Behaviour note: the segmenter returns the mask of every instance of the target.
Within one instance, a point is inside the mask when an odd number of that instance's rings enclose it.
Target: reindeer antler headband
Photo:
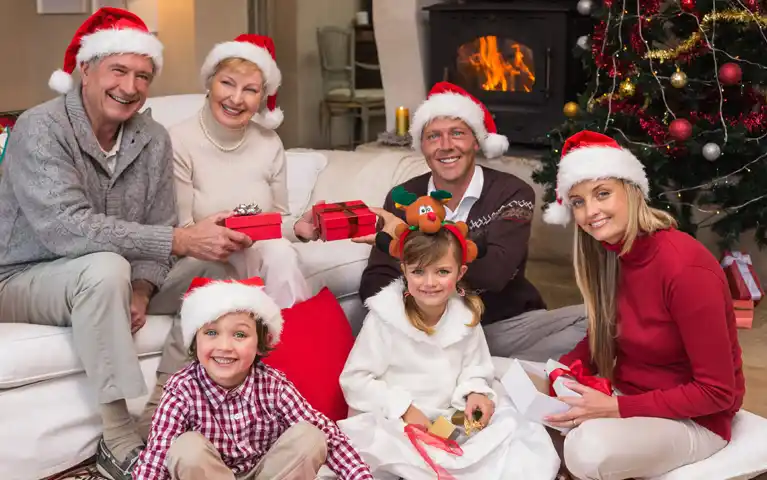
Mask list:
[[[468,264],[475,260],[478,254],[477,245],[471,240],[467,239],[468,227],[466,223],[461,221],[455,222],[445,221],[446,213],[444,206],[453,196],[448,192],[443,190],[437,190],[426,196],[418,197],[414,194],[405,190],[403,186],[397,186],[391,194],[397,208],[404,211],[407,225],[400,224],[396,227],[395,234],[389,246],[389,254],[401,259],[405,240],[411,231],[420,231],[427,234],[434,234],[443,228],[448,230],[455,235],[461,245],[462,253],[462,264]]]

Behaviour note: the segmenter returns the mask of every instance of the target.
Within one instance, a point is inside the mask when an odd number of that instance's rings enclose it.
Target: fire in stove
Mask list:
[[[500,43],[497,36],[482,36],[459,47],[458,52],[457,64],[459,73],[463,76],[466,86],[477,88],[487,91],[531,92],[535,81],[533,51],[525,45],[510,39],[503,39]]]

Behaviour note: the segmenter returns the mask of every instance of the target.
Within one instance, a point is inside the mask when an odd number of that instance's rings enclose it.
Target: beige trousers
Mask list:
[[[71,327],[74,346],[87,375],[98,393],[99,403],[105,403],[146,395],[146,387],[132,339],[130,322],[131,270],[129,262],[117,253],[101,252],[74,258],[63,258],[36,265],[11,277],[0,284],[0,321]],[[226,265],[186,258],[177,262],[169,273],[163,286],[151,299],[147,313],[176,315],[182,296],[194,276],[222,278],[228,275]],[[177,319],[166,343],[170,341],[174,331],[181,337]]]
[[[327,453],[326,438],[322,431],[308,423],[299,422],[286,430],[266,454],[251,471],[236,477],[224,463],[220,455],[206,438],[198,432],[186,432],[173,441],[166,457],[166,465],[172,480],[312,480],[325,461]]]
[[[659,418],[633,417],[629,418],[605,418],[589,420],[567,433],[564,444],[564,462],[570,473],[579,480],[618,480],[658,476],[682,466],[697,462],[707,458],[724,447],[728,443],[716,434],[690,420],[674,420]]]
[[[280,308],[288,308],[311,297],[311,291],[301,270],[297,252],[292,243],[285,238],[257,241],[249,248],[233,253],[230,257],[230,262],[235,269],[239,278],[249,278],[257,275],[264,280],[266,293],[275,301]]]

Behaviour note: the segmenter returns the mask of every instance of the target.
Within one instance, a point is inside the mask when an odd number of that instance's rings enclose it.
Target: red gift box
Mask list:
[[[282,218],[281,213],[271,212],[269,213],[263,213],[252,215],[238,215],[225,219],[224,224],[225,227],[247,234],[253,241],[282,238],[281,228]]]
[[[736,322],[736,327],[741,328],[750,329],[752,326],[754,315],[754,302],[751,300],[733,300],[733,304]]]
[[[376,230],[376,215],[360,200],[353,201],[321,204],[313,206],[313,220],[314,226],[320,229],[320,238],[324,241],[340,240],[374,234]]]
[[[725,272],[731,292],[733,300],[752,300],[756,306],[764,296],[764,292],[757,276],[754,270],[750,256],[737,251],[732,252],[725,251],[721,264]]]

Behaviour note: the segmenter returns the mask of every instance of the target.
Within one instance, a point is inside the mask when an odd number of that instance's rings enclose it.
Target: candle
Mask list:
[[[407,134],[409,127],[409,110],[406,108],[401,106],[396,109],[396,134],[399,136],[404,136]]]

